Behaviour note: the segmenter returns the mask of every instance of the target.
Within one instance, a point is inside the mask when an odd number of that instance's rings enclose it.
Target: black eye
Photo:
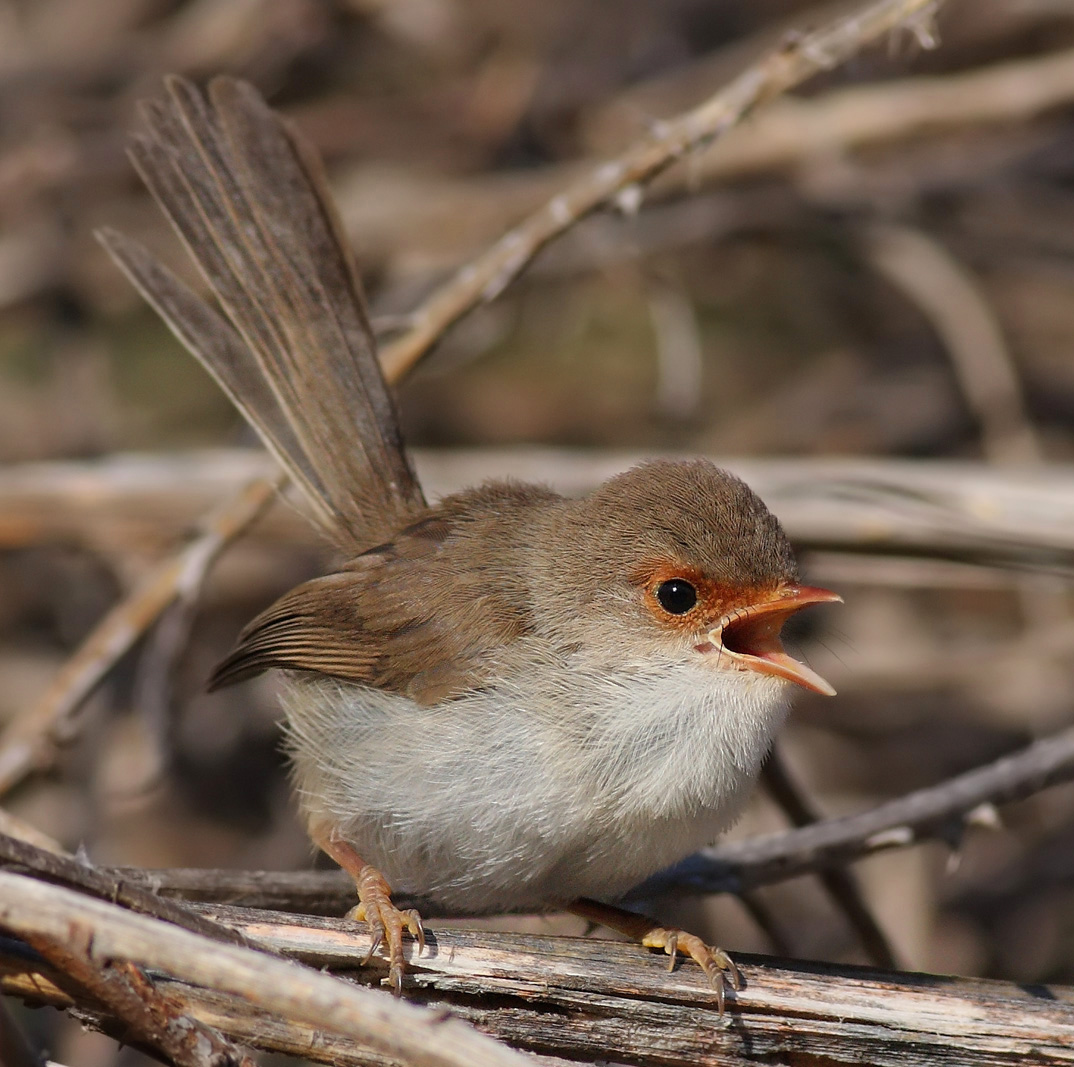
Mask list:
[[[683,579],[675,578],[661,583],[656,591],[656,596],[663,609],[671,614],[678,615],[685,614],[693,608],[697,601],[697,593],[695,587]]]

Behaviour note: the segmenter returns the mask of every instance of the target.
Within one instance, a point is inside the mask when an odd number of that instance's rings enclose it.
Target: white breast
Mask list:
[[[434,707],[421,707],[405,697],[330,679],[295,675],[284,697],[300,802],[310,821],[332,824],[363,858],[381,870],[393,888],[433,898],[446,907],[473,912],[549,908],[583,895],[614,899],[648,876],[712,841],[736,816],[786,709],[786,682],[748,672],[716,670],[700,662],[670,661],[661,667],[623,664],[614,671],[570,672],[568,682],[545,685],[541,691],[504,685]]]

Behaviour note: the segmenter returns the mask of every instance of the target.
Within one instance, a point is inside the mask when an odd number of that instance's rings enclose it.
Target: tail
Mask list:
[[[131,239],[108,229],[97,234],[107,250],[181,341],[213,375],[303,492],[314,520],[341,548],[354,551],[384,540],[426,506],[424,497],[405,453],[394,403],[382,374],[354,262],[314,150],[244,82],[219,77],[210,84],[207,99],[186,80],[170,76],[165,101],[143,104],[143,129],[135,135],[130,152],[135,167],[181,237],[220,304],[226,320]]]

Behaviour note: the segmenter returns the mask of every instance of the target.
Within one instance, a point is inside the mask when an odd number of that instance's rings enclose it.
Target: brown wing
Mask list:
[[[383,538],[418,514],[426,503],[405,455],[393,402],[381,372],[353,261],[315,153],[247,84],[223,77],[213,80],[206,100],[189,82],[169,77],[166,99],[143,107],[143,129],[132,142],[132,160],[217,296],[228,322],[212,311],[137,244],[115,233],[101,234],[106,247],[184,343],[218,380],[292,475],[310,501],[316,519],[339,544],[354,551]]]
[[[311,671],[404,694],[424,704],[439,701],[481,684],[495,654],[529,630],[529,600],[520,559],[529,507],[554,498],[554,494],[531,488],[503,486],[495,490],[485,487],[449,499],[386,543],[361,554],[341,570],[298,586],[252,621],[240,636],[236,649],[218,667],[209,685],[214,689],[272,668]],[[499,507],[508,497],[519,506],[514,511]],[[496,545],[503,551],[488,552],[489,545]]]

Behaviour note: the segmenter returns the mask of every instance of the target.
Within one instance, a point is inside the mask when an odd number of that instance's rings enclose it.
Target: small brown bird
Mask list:
[[[421,941],[420,918],[392,904],[389,886],[468,913],[571,908],[670,954],[683,951],[702,965],[723,1001],[725,971],[737,988],[737,972],[726,954],[689,935],[603,903],[711,841],[737,814],[787,708],[790,683],[830,695],[829,684],[784,651],[779,634],[785,619],[808,605],[839,600],[832,592],[800,584],[793,554],[778,522],[742,481],[704,461],[652,461],[611,479],[586,499],[566,499],[544,487],[496,481],[428,504],[405,455],[393,402],[381,372],[354,263],[315,153],[248,85],[222,77],[212,82],[206,98],[186,81],[170,78],[165,101],[146,104],[131,152],[134,164],[187,246],[224,311],[220,316],[134,242],[109,230],[100,238],[140,291],[231,397],[299,487],[312,518],[347,560],[336,571],[296,587],[251,622],[211,680],[214,687],[280,668],[297,796],[314,841],[354,878],[360,902],[355,912],[387,946],[391,984],[401,987],[405,929]]]

